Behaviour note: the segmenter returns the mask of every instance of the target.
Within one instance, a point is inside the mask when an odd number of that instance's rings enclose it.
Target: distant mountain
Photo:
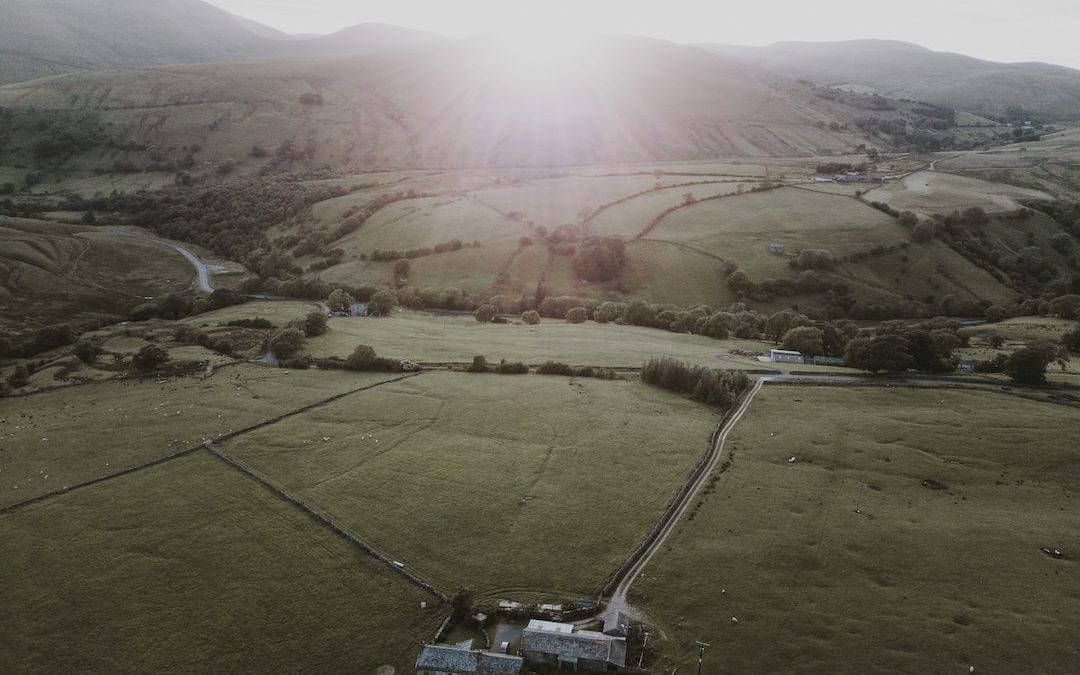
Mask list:
[[[358,55],[415,45],[425,40],[436,39],[434,35],[391,26],[368,24],[351,27],[329,36],[292,36],[270,27],[236,16],[200,0],[0,0],[0,84],[74,72],[232,61],[288,56],[311,56]]]
[[[783,42],[763,47],[749,47],[709,44],[698,45],[710,51],[746,62],[789,77],[804,79],[821,85],[858,85],[888,96],[914,99],[994,117],[1012,116],[1020,108],[1028,115],[1048,120],[1075,120],[1080,118],[1080,70],[1040,63],[998,63],[947,52],[938,52],[907,42],[876,40],[858,40],[827,43]]]
[[[295,40],[293,44],[281,46],[274,50],[276,55],[285,55],[291,53],[298,56],[358,56],[417,46],[425,43],[446,40],[440,35],[383,24],[367,23],[348,27],[329,35]]]

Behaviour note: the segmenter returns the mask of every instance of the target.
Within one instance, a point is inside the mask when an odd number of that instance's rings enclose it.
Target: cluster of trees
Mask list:
[[[327,316],[321,311],[313,311],[300,318],[293,320],[283,329],[272,335],[267,344],[268,349],[279,359],[288,359],[294,356],[305,346],[307,338],[324,334],[328,329]]]
[[[25,357],[72,343],[77,335],[71,325],[63,323],[43,327],[18,337],[0,337],[0,357]]]
[[[509,362],[504,359],[498,364],[494,366],[488,366],[485,356],[478,355],[473,358],[472,364],[466,371],[472,373],[486,373],[493,372],[499,374],[528,374],[530,370],[528,365],[522,362]]]
[[[896,320],[884,322],[877,327],[872,336],[857,337],[849,342],[845,354],[845,365],[875,372],[882,371],[894,372],[913,369],[925,372],[949,372],[954,369],[953,352],[958,348],[967,344],[967,337],[959,334],[960,323],[940,317],[929,321],[916,323]]]
[[[365,258],[378,262],[383,262],[424,257],[436,254],[460,250],[465,246],[461,240],[453,239],[449,241],[438,244],[433,247],[421,247],[402,250],[392,249],[388,250],[376,249],[370,253],[361,255],[361,259]],[[479,248],[480,242],[473,242],[471,246]]]
[[[720,370],[690,365],[668,357],[650,359],[644,365],[640,374],[643,382],[679,393],[689,397],[696,401],[725,409],[730,407],[741,393],[747,389],[750,383],[749,377],[742,371]]]
[[[536,374],[547,375],[586,377],[611,380],[617,378],[617,373],[613,369],[599,368],[595,368],[591,366],[573,367],[568,364],[560,362],[554,362],[549,360],[537,367]]]
[[[128,213],[135,223],[148,228],[162,236],[201,245],[225,257],[242,262],[265,277],[276,276],[282,271],[276,268],[266,269],[260,257],[251,257],[256,250],[266,245],[264,235],[265,231],[298,215],[314,202],[348,192],[343,188],[335,190],[324,188],[313,190],[306,188],[299,182],[276,179],[261,179],[236,182],[229,185],[203,188],[169,188],[154,192],[120,193],[90,199],[70,198],[61,207],[66,210]]]
[[[1040,385],[1046,383],[1046,373],[1051,364],[1057,363],[1064,370],[1068,365],[1068,344],[1056,344],[1049,340],[1039,339],[1009,354],[999,354],[990,360],[981,362],[976,365],[976,371],[987,373],[1005,373],[1015,382],[1028,385]]]
[[[597,237],[587,237],[582,243],[572,261],[573,268],[578,278],[590,281],[605,281],[613,279],[621,272],[626,260],[625,242],[619,237]]]

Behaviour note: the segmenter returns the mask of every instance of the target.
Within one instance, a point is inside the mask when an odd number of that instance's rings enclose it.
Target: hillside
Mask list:
[[[414,45],[437,36],[398,27],[373,24],[353,26],[327,36],[295,38],[273,28],[237,16],[199,0],[0,0],[0,85],[66,73],[291,56],[358,55]]]
[[[135,232],[17,219],[1,218],[0,226],[0,340],[17,337],[62,318],[74,325],[126,316],[130,309],[148,298],[190,289],[194,270],[180,255]]]
[[[747,47],[707,44],[701,47],[789,77],[805,79],[821,85],[856,85],[888,96],[913,99],[995,117],[1020,117],[1025,115],[1045,120],[1075,120],[1080,108],[1080,71],[1042,63],[998,63],[947,52],[937,52],[911,43],[879,40],[856,40],[829,43],[783,42],[763,47]]]
[[[203,170],[244,175],[265,171],[419,167],[546,166],[745,157],[831,156],[855,151],[865,145],[889,150],[894,142],[881,130],[855,128],[858,119],[881,107],[872,97],[846,93],[843,100],[822,97],[817,89],[696,48],[640,38],[597,39],[560,66],[537,71],[534,64],[511,61],[499,46],[483,40],[435,42],[411,49],[352,58],[294,59],[83,74],[0,87],[0,103],[14,118],[7,122],[6,165],[25,164],[56,177],[61,172],[187,171],[197,178]],[[906,117],[912,130],[924,119],[909,104],[898,102],[876,115]],[[18,185],[26,175],[13,174],[8,180]],[[38,143],[63,146],[55,151]]]

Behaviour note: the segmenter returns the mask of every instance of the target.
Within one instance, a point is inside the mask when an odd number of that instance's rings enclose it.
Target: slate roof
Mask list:
[[[416,670],[429,670],[459,674],[496,675],[508,674],[515,675],[520,672],[523,661],[521,657],[464,649],[447,645],[424,645],[417,659]]]
[[[521,650],[556,655],[563,659],[585,659],[603,662],[610,662],[620,666],[625,665],[625,647],[621,650],[617,649],[614,643],[624,642],[599,632],[591,631],[576,631],[572,633],[546,631],[527,628],[522,631]]]
[[[629,618],[624,612],[614,612],[606,616],[604,620],[603,632],[608,635],[620,637],[626,637],[629,630]]]

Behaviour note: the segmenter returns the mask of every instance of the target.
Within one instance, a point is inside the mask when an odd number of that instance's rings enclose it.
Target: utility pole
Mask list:
[[[641,652],[639,656],[639,660],[638,667],[640,668],[642,665],[646,647],[647,647],[647,643],[649,638],[649,633],[646,631],[644,634],[644,639]]]
[[[699,640],[695,642],[699,647],[698,675],[701,675],[702,664],[703,656],[705,649],[711,645],[703,642]]]

